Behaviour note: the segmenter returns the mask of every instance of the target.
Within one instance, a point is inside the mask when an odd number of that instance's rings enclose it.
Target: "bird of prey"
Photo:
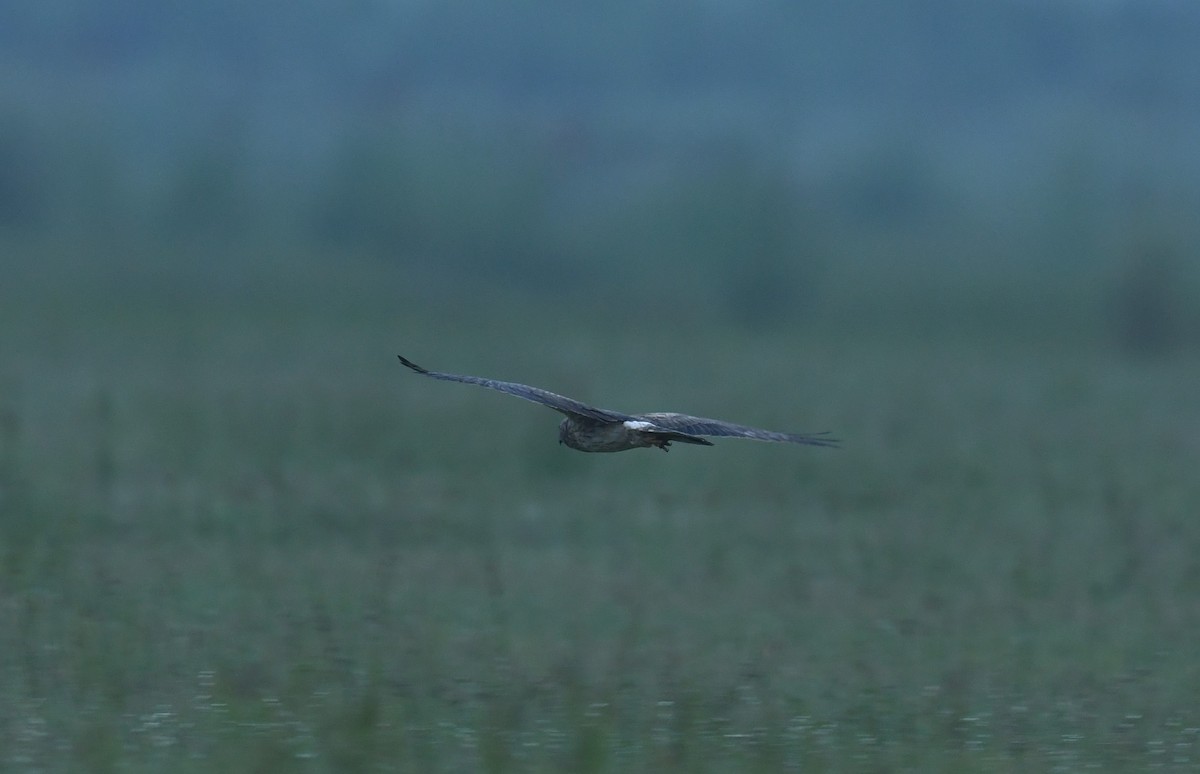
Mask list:
[[[777,432],[711,419],[676,413],[656,413],[630,414],[594,407],[552,392],[525,384],[430,371],[399,355],[400,363],[416,372],[434,379],[478,385],[547,406],[565,415],[559,427],[559,443],[583,452],[617,452],[635,448],[656,447],[668,452],[671,442],[711,446],[712,442],[702,436],[748,438],[757,440],[829,447],[838,446],[838,441],[828,437],[826,433],[796,434]]]

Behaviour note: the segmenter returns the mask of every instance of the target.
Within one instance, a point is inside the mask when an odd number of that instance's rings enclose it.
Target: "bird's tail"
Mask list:
[[[675,431],[661,430],[654,429],[645,431],[648,434],[652,435],[657,439],[670,442],[679,442],[700,445],[714,446],[712,442],[700,436],[683,433]]]

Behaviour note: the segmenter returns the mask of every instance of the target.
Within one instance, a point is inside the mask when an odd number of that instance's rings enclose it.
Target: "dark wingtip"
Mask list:
[[[806,434],[794,437],[793,441],[797,443],[826,448],[841,448],[842,441],[839,438],[826,437],[830,435],[829,431]]]
[[[407,367],[419,373],[425,374],[429,372],[424,368],[410,361],[401,355],[398,355],[400,362]]]

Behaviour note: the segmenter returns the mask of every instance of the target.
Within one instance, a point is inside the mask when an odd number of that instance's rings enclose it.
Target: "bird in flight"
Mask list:
[[[655,447],[667,452],[672,442],[711,446],[712,442],[702,436],[747,438],[757,440],[836,448],[839,442],[823,433],[811,434],[796,434],[777,432],[711,419],[676,413],[656,413],[630,414],[594,407],[552,392],[525,384],[431,371],[399,356],[401,363],[416,372],[434,379],[478,385],[547,406],[565,415],[559,427],[559,443],[583,452],[617,452],[636,448]]]

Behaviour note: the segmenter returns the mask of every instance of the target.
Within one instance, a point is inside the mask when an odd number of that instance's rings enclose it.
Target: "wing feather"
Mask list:
[[[692,435],[722,437],[737,437],[767,441],[827,447],[836,447],[840,443],[836,439],[825,437],[827,433],[802,434],[782,433],[718,420],[675,413],[649,413],[637,415],[637,418],[649,421],[659,427]]]
[[[418,373],[440,380],[478,385],[549,407],[566,415],[576,415],[603,422],[615,422],[635,419],[630,415],[590,406],[579,401],[539,388],[519,383],[494,380],[480,377],[445,373],[428,370],[408,360],[402,356],[398,356],[402,364]]]

